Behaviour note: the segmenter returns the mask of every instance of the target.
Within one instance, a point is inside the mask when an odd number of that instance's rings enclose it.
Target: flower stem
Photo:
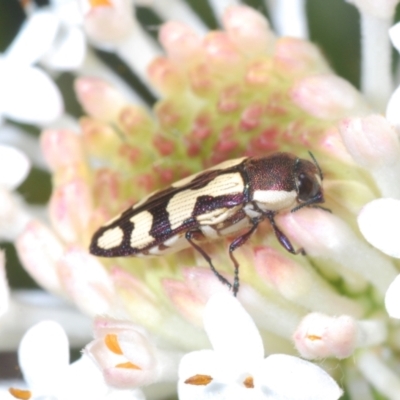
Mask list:
[[[384,110],[393,88],[391,72],[391,48],[388,33],[391,23],[391,18],[386,19],[377,17],[364,12],[361,12],[361,34],[362,58],[361,85],[362,91],[367,99],[373,107],[379,111]]]
[[[266,0],[269,11],[270,10],[272,22],[275,29],[279,36],[289,36],[307,39],[308,37],[308,29],[305,5],[305,0]]]

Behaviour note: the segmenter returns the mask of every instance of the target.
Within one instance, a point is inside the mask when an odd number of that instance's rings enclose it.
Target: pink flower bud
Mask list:
[[[133,31],[135,23],[132,11],[132,2],[129,0],[109,0],[106,4],[94,5],[89,9],[85,16],[84,25],[86,33],[93,41],[97,42],[101,45],[114,45],[128,38]]]
[[[263,104],[259,103],[254,103],[247,106],[242,112],[240,122],[240,126],[241,130],[245,131],[249,131],[258,128],[264,115],[264,109]]]
[[[202,327],[203,314],[205,302],[200,300],[197,294],[184,282],[171,279],[164,279],[162,282],[164,289],[171,302],[182,316],[188,321],[195,326]]]
[[[347,164],[355,164],[344,144],[338,128],[336,126],[332,126],[325,131],[320,138],[318,146],[322,150],[327,153],[332,155],[339,160],[344,162]]]
[[[275,41],[275,36],[269,28],[267,20],[259,13],[250,7],[244,6],[231,6],[226,9],[223,16],[223,25],[230,39],[237,47],[240,51],[248,55],[266,54],[271,52]]]
[[[104,122],[85,117],[80,120],[80,124],[83,135],[84,146],[86,151],[91,155],[107,159],[110,159],[118,150],[121,145],[121,141],[113,128]]]
[[[340,359],[350,356],[353,352],[357,343],[357,325],[354,319],[345,315],[337,317],[332,317],[318,313],[310,313],[301,322],[293,336],[296,348],[303,357],[309,359],[319,359],[333,356]]]
[[[32,220],[27,226],[22,234],[16,239],[16,247],[21,261],[24,267],[33,278],[43,287],[51,292],[60,294],[62,291],[61,285],[56,268],[56,264],[62,256],[64,249],[62,244],[49,228],[38,221]]]
[[[110,119],[114,119],[121,109],[126,103],[126,101],[118,91],[108,83],[100,78],[87,77],[83,77],[75,80],[74,88],[79,101],[86,112],[91,116],[101,120],[102,121],[109,121]]]
[[[224,66],[235,69],[241,64],[242,60],[238,51],[227,34],[219,31],[215,31],[208,34],[204,39],[203,44],[203,48],[205,52],[206,61],[211,63],[212,65],[214,64],[219,70]]]
[[[170,60],[164,57],[161,57],[154,59],[147,69],[147,73],[151,81],[155,88],[156,88],[165,95],[169,93],[176,95],[176,93],[183,91],[186,83],[184,77],[179,70],[177,66]]]
[[[319,50],[316,46],[307,41],[292,37],[282,37],[277,40],[274,52],[273,62],[278,71],[283,74],[285,72],[296,75],[302,74],[319,73],[325,73],[329,72],[329,67]]]
[[[360,94],[348,82],[341,78],[334,75],[321,75],[308,76],[297,82],[291,90],[291,98],[299,107],[313,116],[319,118],[329,120],[334,120],[348,115],[361,114],[365,113],[367,109]]]
[[[384,197],[391,197],[400,198],[400,189],[398,184],[400,177],[400,146],[397,133],[384,117],[377,115],[371,115],[363,118],[358,118],[346,119],[340,124],[339,128],[344,142],[349,152],[355,161],[362,166],[370,169],[381,192]]]
[[[84,157],[80,137],[75,133],[69,130],[59,130],[49,129],[42,132],[41,137],[41,147],[46,160],[49,166],[53,171],[62,168],[66,168],[73,165],[84,163]]]
[[[114,289],[109,275],[103,265],[94,257],[89,254],[87,250],[74,246],[66,250],[57,263],[57,267],[61,283],[68,295],[83,312],[91,316],[102,314],[112,315],[114,311],[119,308],[116,306]]]
[[[140,107],[127,105],[123,107],[120,111],[118,121],[125,134],[129,137],[137,138],[142,136],[145,138],[149,136],[152,132],[154,128],[154,121],[150,117],[148,112]]]
[[[370,247],[363,241],[357,237],[350,227],[339,218],[333,214],[322,210],[312,209],[304,209],[297,212],[278,216],[277,222],[283,231],[288,233],[290,239],[304,249],[309,256],[328,259],[337,263],[336,271],[346,278],[347,273],[350,272],[350,278],[354,273],[364,278],[377,288],[380,293],[384,295],[388,286],[397,274],[396,270],[389,260]]]
[[[268,284],[273,286],[285,298],[308,309],[333,314],[345,313],[354,316],[360,317],[365,311],[359,304],[339,294],[324,281],[308,264],[302,261],[302,265],[284,256],[278,251],[272,248],[266,247],[260,247],[255,249],[255,266],[259,276]]]
[[[159,39],[162,45],[168,54],[169,58],[174,61],[179,63],[183,63],[187,62],[191,63],[195,61],[201,52],[201,38],[188,26],[180,22],[170,21],[162,25],[159,34]]]
[[[86,182],[80,179],[76,179],[54,189],[50,200],[49,207],[50,219],[54,228],[63,240],[67,242],[78,242],[79,240],[86,239],[85,234],[87,234],[87,226],[93,209],[91,192]]]
[[[343,120],[339,125],[339,129],[345,145],[355,161],[359,164],[365,167],[379,167],[386,164],[394,164],[400,157],[400,146],[397,133],[384,117],[380,115],[370,115],[363,118],[348,118]]]

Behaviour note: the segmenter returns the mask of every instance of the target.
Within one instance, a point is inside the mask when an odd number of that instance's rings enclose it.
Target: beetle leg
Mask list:
[[[274,219],[275,213],[271,212],[269,213],[265,213],[266,216],[270,222],[271,225],[274,231],[276,237],[283,247],[289,252],[293,254],[300,254],[304,255],[306,254],[303,248],[300,248],[296,250],[294,248],[287,236],[278,228]]]
[[[242,235],[238,237],[230,244],[229,249],[229,255],[233,263],[234,267],[234,274],[233,293],[236,298],[239,288],[239,264],[233,254],[233,251],[244,244],[249,239],[256,229],[260,221],[259,219],[251,219],[252,226],[250,230]]]
[[[207,262],[209,265],[212,271],[220,281],[221,282],[229,287],[229,289],[232,289],[232,284],[216,270],[209,255],[198,245],[192,240],[194,235],[196,231],[187,231],[185,235],[186,240],[189,242],[192,247],[200,253]]]

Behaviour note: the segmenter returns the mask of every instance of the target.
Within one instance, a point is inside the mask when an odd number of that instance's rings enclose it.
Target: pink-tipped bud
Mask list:
[[[133,16],[132,4],[130,0],[110,0],[106,2],[100,2],[100,5],[95,1],[92,2],[90,9],[88,9],[85,15],[84,24],[85,30],[90,39],[96,42],[100,45],[114,45],[126,40],[133,31],[135,24]]]
[[[144,326],[154,329],[161,323],[163,317],[162,313],[163,311],[158,306],[158,299],[154,292],[149,288],[145,281],[134,276],[121,268],[115,266],[110,270],[110,275],[117,293],[122,300],[127,314],[130,315],[131,319]]]
[[[260,277],[268,283],[273,285],[284,297],[293,300],[308,294],[313,283],[310,275],[305,268],[286,257],[273,248],[263,247],[255,249],[255,267]]]
[[[275,40],[275,36],[270,29],[267,21],[264,16],[250,7],[244,6],[231,6],[226,9],[223,16],[223,25],[230,39],[237,47],[240,51],[248,55],[255,55],[271,53],[272,51]]]
[[[304,249],[309,256],[328,259],[337,263],[337,270],[344,278],[348,275],[351,280],[359,276],[358,280],[365,279],[375,286],[383,296],[387,288],[397,274],[396,270],[390,261],[357,237],[348,225],[338,217],[331,213],[322,210],[312,209],[304,209],[294,213],[289,213],[278,217],[277,222],[283,231],[288,233],[290,239]]]
[[[108,83],[100,78],[88,77],[83,77],[75,80],[74,88],[79,101],[87,114],[102,121],[108,121],[115,118],[119,111],[126,103],[126,101],[117,90]]]
[[[271,80],[273,76],[273,65],[270,59],[266,59],[268,60],[257,61],[249,65],[246,74],[246,82],[250,85],[260,87],[260,85],[267,87]]]
[[[353,353],[357,343],[357,322],[352,318],[345,315],[337,317],[332,317],[318,313],[310,313],[301,322],[293,336],[294,343],[301,356],[308,359],[319,359],[329,357],[335,357],[341,359],[348,357]]]
[[[400,187],[398,183],[400,179],[400,147],[397,132],[384,117],[377,115],[371,115],[364,118],[352,118],[346,119],[340,124],[339,128],[344,142],[349,152],[357,163],[364,167],[369,168],[381,192],[383,197],[389,197],[400,198]]]
[[[314,45],[307,41],[292,37],[282,37],[277,40],[273,59],[275,68],[283,75],[286,71],[292,75],[319,73],[326,73],[329,71],[329,67],[318,48]]]
[[[159,57],[154,59],[147,69],[147,73],[152,83],[157,89],[164,94],[172,93],[176,93],[182,91],[186,82],[177,65],[173,63],[170,59],[163,57]]]
[[[336,126],[332,126],[325,131],[320,138],[319,142],[317,146],[323,151],[326,152],[339,160],[344,162],[347,164],[354,164],[353,160],[346,148],[341,137],[339,130]]]
[[[109,125],[104,122],[89,118],[83,117],[80,121],[81,131],[82,129],[85,150],[91,155],[108,159],[118,152],[118,148],[121,146],[121,141],[116,131]]]
[[[199,267],[191,267],[189,268],[184,268],[182,272],[183,272],[184,282],[191,292],[196,293],[196,297],[200,298],[200,301],[205,303],[214,293],[223,292],[228,292],[229,288],[225,285],[218,281],[212,271],[208,267],[203,268]],[[222,275],[231,282],[233,282],[233,277],[226,274]]]
[[[241,59],[240,55],[238,51],[227,34],[219,31],[215,31],[210,33],[204,38],[203,43],[203,47],[206,57],[206,61],[216,65],[219,68],[226,66],[226,67],[233,68],[240,63]],[[226,73],[226,71],[222,71],[222,73]]]
[[[56,264],[62,256],[64,249],[62,244],[51,230],[38,221],[33,220],[27,226],[23,233],[17,239],[15,243],[19,257],[24,267],[33,278],[44,288],[54,293],[62,293],[61,285],[56,268]]]
[[[363,118],[348,118],[340,122],[339,129],[344,142],[349,152],[357,163],[365,167],[379,167],[383,165],[396,163],[400,156],[400,146],[397,133],[384,117],[380,115],[370,115]]]
[[[113,305],[115,311],[115,295],[111,279],[103,265],[94,257],[89,254],[87,250],[75,246],[68,248],[57,263],[57,267],[61,283],[67,294],[84,313],[93,316],[101,314],[111,315],[113,311]]]
[[[164,279],[162,282],[164,289],[171,302],[181,315],[194,326],[203,327],[203,314],[205,303],[199,299],[196,293],[192,291],[190,287],[184,282],[171,279]]]
[[[54,228],[62,239],[70,244],[85,239],[86,230],[92,211],[92,198],[90,189],[86,183],[80,179],[75,179],[54,189],[49,205],[50,219]]]
[[[187,25],[180,22],[170,21],[161,26],[159,34],[159,39],[162,45],[168,54],[168,57],[175,62],[182,63],[187,62],[191,63],[194,62],[201,52],[201,38]]]
[[[84,162],[84,157],[80,137],[74,132],[67,130],[59,130],[49,129],[42,132],[40,140],[41,142],[41,148],[45,158],[50,168],[54,171],[61,168],[64,168]]]
[[[353,86],[343,79],[334,75],[315,75],[301,79],[295,85],[291,91],[291,97],[294,103],[312,116],[326,120],[333,120],[341,118],[347,115],[364,114],[367,110],[361,96]]]
[[[306,265],[302,265],[284,256],[278,251],[272,248],[264,247],[260,247],[255,250],[255,263],[256,269],[260,277],[268,284],[273,285],[280,294],[287,299],[308,309],[333,314],[339,314],[345,312],[350,315],[360,317],[365,310],[357,303],[352,301],[346,297],[339,294],[334,290],[310,268]]]
[[[263,104],[259,103],[251,104],[244,109],[241,115],[240,122],[240,126],[241,130],[245,131],[249,131],[258,128],[260,124],[264,114],[264,109]]]

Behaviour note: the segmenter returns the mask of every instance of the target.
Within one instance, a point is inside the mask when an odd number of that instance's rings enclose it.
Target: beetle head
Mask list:
[[[324,202],[322,186],[323,175],[319,166],[314,156],[310,153],[313,162],[306,160],[297,158],[294,167],[294,180],[297,194],[296,198],[298,205],[290,211],[294,212],[304,207],[311,206],[319,207],[317,205]]]

